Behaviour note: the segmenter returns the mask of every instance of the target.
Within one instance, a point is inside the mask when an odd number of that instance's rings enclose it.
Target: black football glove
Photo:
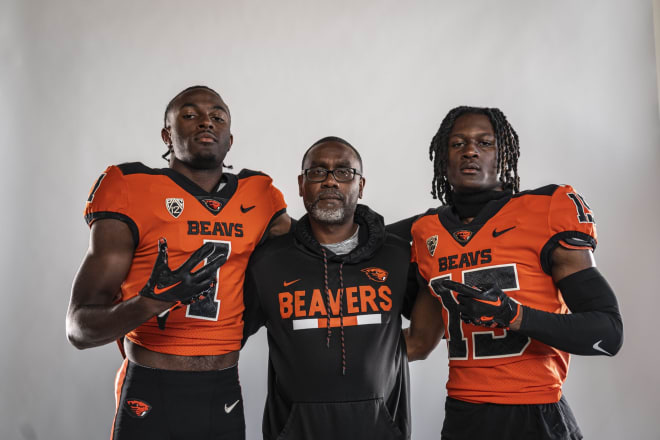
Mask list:
[[[161,237],[158,241],[158,255],[150,277],[145,286],[140,290],[139,295],[166,302],[176,302],[170,310],[177,307],[181,304],[189,304],[212,291],[216,281],[216,273],[220,266],[226,262],[227,257],[226,253],[214,252],[217,248],[211,243],[206,243],[198,249],[177,269],[173,271],[168,267],[168,251],[166,239]],[[159,327],[164,328],[164,324],[168,314],[169,310],[158,316]],[[209,259],[205,265],[195,272],[190,272],[205,259]]]
[[[510,324],[516,319],[519,313],[520,304],[515,301],[508,296],[499,288],[495,286],[483,291],[467,285],[446,279],[441,282],[444,287],[458,293],[457,299],[459,303],[458,308],[462,318],[465,322],[487,327],[509,328]]]
[[[184,303],[178,301],[172,306],[168,309],[158,315],[157,316],[157,320],[158,326],[161,330],[165,330],[166,323],[170,312],[179,308],[183,304],[187,305],[201,300],[206,296],[214,292],[216,280],[214,279],[209,282],[209,283],[207,288],[198,294],[189,301]]]

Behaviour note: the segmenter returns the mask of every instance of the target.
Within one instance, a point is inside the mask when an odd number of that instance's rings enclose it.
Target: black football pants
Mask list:
[[[208,440],[245,440],[245,425],[243,404],[237,366],[218,371],[193,372],[162,370],[140,366],[126,360],[117,375],[117,407],[111,440]]]
[[[546,404],[510,405],[484,403],[479,405],[451,398],[446,398],[444,424],[442,430],[442,440],[468,439],[509,440],[578,440],[583,438],[573,414],[563,395],[558,402]]]

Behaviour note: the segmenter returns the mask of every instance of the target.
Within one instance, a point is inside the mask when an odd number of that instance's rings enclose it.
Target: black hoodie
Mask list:
[[[265,323],[268,333],[269,355],[268,393],[263,420],[264,439],[318,439],[409,439],[410,433],[409,382],[405,344],[401,331],[401,315],[409,316],[416,291],[415,270],[410,266],[409,244],[394,235],[386,234],[382,217],[363,205],[358,205],[354,220],[360,225],[358,246],[347,255],[335,255],[321,246],[312,234],[307,216],[303,217],[289,234],[270,240],[254,253],[246,274],[245,291],[245,339]],[[331,312],[329,328],[326,311],[329,303]]]

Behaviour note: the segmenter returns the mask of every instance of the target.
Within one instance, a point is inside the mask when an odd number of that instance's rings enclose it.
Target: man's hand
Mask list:
[[[139,295],[166,302],[174,302],[178,304],[189,304],[210,291],[216,281],[216,273],[220,266],[226,262],[227,257],[226,253],[214,252],[217,248],[211,243],[206,243],[197,250],[177,269],[173,271],[168,267],[168,251],[166,239],[161,237],[158,241],[158,255],[151,275],[145,286],[140,290]],[[197,271],[191,272],[195,267],[207,258],[207,263]]]
[[[520,310],[520,304],[513,300],[497,287],[492,287],[487,290],[483,291],[467,285],[445,279],[442,282],[443,287],[458,293],[457,299],[459,303],[458,308],[462,318],[465,322],[487,327],[493,327],[508,328],[514,320],[518,317]]]

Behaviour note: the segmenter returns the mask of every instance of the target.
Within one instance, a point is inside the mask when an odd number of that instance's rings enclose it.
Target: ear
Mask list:
[[[168,147],[172,144],[171,139],[170,128],[168,127],[164,127],[161,131],[161,137],[164,142]]]
[[[230,140],[229,144],[228,151],[230,150],[232,145],[233,145],[233,134],[230,134]]]
[[[299,195],[301,197],[303,197],[303,180],[304,176],[301,174],[299,175],[298,176]]]
[[[359,183],[359,191],[358,198],[361,199],[363,198],[363,190],[366,183],[366,179],[363,177],[361,177]]]

